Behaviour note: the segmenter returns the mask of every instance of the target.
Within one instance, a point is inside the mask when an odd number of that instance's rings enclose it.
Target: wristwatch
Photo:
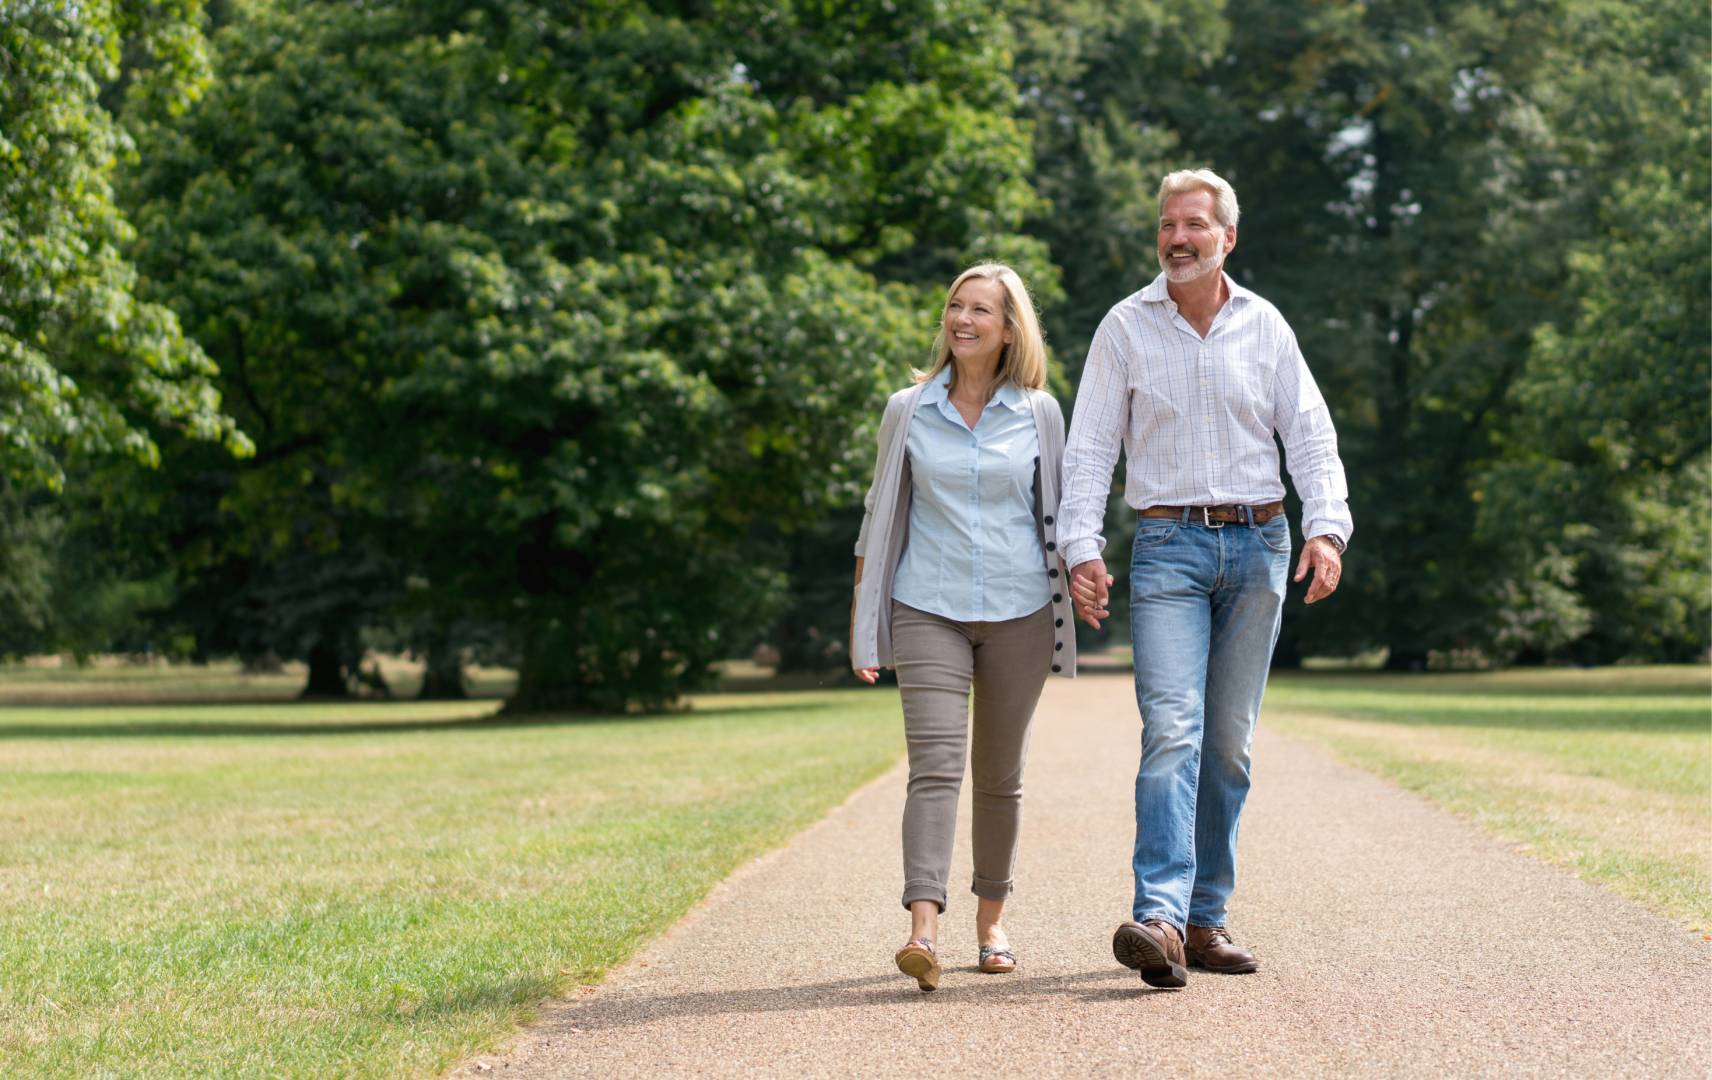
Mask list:
[[[1322,534],[1319,538],[1327,540],[1333,546],[1340,556],[1344,553],[1346,545],[1344,541],[1334,534]]]

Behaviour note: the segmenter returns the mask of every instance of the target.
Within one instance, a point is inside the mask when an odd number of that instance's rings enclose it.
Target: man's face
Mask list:
[[[1185,283],[1218,271],[1235,241],[1235,226],[1218,226],[1215,214],[1215,198],[1209,190],[1195,190],[1170,196],[1161,209],[1157,246],[1158,263],[1172,283]]]

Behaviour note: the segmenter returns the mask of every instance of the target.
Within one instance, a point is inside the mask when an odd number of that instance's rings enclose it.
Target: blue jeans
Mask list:
[[[1176,925],[1225,926],[1227,901],[1234,888],[1238,820],[1249,789],[1252,738],[1280,625],[1291,547],[1288,523],[1281,514],[1262,525],[1209,526],[1184,519],[1139,518],[1131,562],[1131,624],[1136,692],[1143,724],[1141,762],[1135,786],[1136,819],[1134,916],[1137,922],[1156,917]]]

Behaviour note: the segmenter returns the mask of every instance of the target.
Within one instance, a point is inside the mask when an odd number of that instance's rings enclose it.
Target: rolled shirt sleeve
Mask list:
[[[1105,542],[1102,529],[1118,451],[1128,420],[1128,385],[1127,350],[1113,315],[1108,315],[1096,332],[1084,365],[1065,450],[1063,488],[1057,524],[1060,550],[1069,568],[1102,556]]]
[[[1283,442],[1286,455],[1285,463],[1302,503],[1301,531],[1305,538],[1334,534],[1346,547],[1353,533],[1353,520],[1348,501],[1348,489],[1330,411],[1306,363],[1293,332],[1281,324],[1274,390],[1275,409],[1273,423]]]

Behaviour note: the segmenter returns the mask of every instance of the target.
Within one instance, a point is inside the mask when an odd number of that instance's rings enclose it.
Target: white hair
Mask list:
[[[1237,226],[1240,213],[1236,194],[1230,184],[1217,174],[1207,169],[1173,171],[1164,177],[1159,190],[1158,200],[1161,209],[1169,197],[1193,191],[1206,190],[1214,196],[1215,218],[1220,226]]]

